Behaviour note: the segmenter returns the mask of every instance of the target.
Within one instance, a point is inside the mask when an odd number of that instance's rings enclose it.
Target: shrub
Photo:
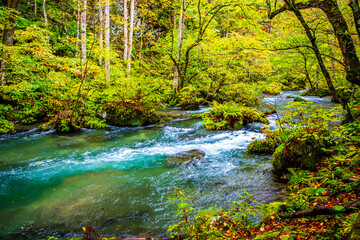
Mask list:
[[[261,113],[257,110],[252,108],[245,107],[241,105],[235,103],[229,104],[219,104],[215,103],[213,107],[210,111],[203,114],[202,116],[205,125],[207,129],[212,130],[239,130],[245,125],[249,123],[256,122],[260,122],[268,124],[268,120],[265,114]]]

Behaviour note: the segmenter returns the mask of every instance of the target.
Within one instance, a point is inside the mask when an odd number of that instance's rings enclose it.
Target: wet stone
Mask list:
[[[204,153],[203,151],[196,149],[188,151],[187,151],[175,154],[167,157],[166,161],[165,159],[165,164],[169,166],[188,165],[194,165],[200,161],[205,155],[205,151]]]

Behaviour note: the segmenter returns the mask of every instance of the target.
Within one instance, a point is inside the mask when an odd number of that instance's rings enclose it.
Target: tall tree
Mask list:
[[[180,63],[179,66],[175,67],[174,76],[174,83],[175,91],[178,93],[183,86],[183,82],[181,78],[180,80],[180,74],[182,66],[181,62],[182,56],[182,48],[184,35],[185,27],[184,29],[185,23],[185,8],[186,2],[187,1],[183,0],[181,2],[181,7],[179,19],[178,28],[178,32],[177,45],[178,49],[177,58],[178,63]]]
[[[273,18],[278,14],[287,10],[292,11],[300,22],[303,27],[310,42],[313,50],[317,59],[322,73],[331,92],[336,100],[342,104],[344,108],[347,112],[347,117],[350,121],[353,118],[347,100],[342,98],[337,91],[334,86],[332,82],[331,77],[326,67],[321,53],[318,47],[316,42],[316,38],[311,29],[305,20],[299,9],[299,8],[304,8],[304,5],[299,5],[295,4],[290,0],[284,0],[285,5],[277,11],[271,12],[271,6],[268,1],[269,18]],[[345,43],[342,37],[338,36],[339,27],[346,32],[342,33],[348,33],[347,26],[345,20],[343,19],[344,23],[335,23],[335,19],[331,16],[333,12],[337,12],[336,16],[340,18],[341,22],[340,14],[342,18],[341,11],[337,8],[336,10],[337,4],[335,6],[333,1],[329,0],[326,4],[328,4],[328,2],[332,2],[333,9],[329,13],[325,12],[328,18],[334,29],[336,35],[340,44],[341,49],[345,59],[345,65],[347,61],[347,65],[345,68],[347,75],[347,80],[351,80],[356,82],[356,80],[349,76],[349,74],[353,75],[353,69],[350,68],[352,64],[348,61],[352,60],[356,62],[357,57],[355,52],[350,54],[347,49],[343,49],[344,45],[352,44],[352,46],[347,46],[350,48],[354,47],[352,43]],[[354,53],[356,58],[354,59],[353,57]],[[341,27],[338,25],[344,25]],[[327,9],[326,7],[322,9]],[[360,78],[359,83],[360,85]],[[360,68],[360,66],[357,67]]]
[[[104,41],[103,37],[104,19],[104,9],[103,2],[102,0],[98,0],[98,4],[99,18],[99,46],[101,53],[103,50],[103,41]],[[103,58],[101,54],[100,55],[98,61],[99,66],[102,66],[102,62]]]
[[[36,16],[37,12],[37,0],[34,0],[34,13]]]
[[[44,18],[45,28],[49,27],[48,26],[48,18],[46,10],[46,0],[43,0],[43,14]]]
[[[356,52],[355,46],[346,21],[344,17],[339,8],[337,1],[333,0],[312,0],[301,2],[294,3],[294,1],[285,1],[285,4],[281,7],[277,9],[271,10],[271,5],[270,0],[267,0],[270,12],[269,13],[269,18],[271,19],[283,12],[288,10],[293,11],[293,9],[301,10],[304,9],[317,8],[322,10],[325,14],[334,31],[334,33],[338,41],[344,60],[347,81],[348,81],[357,85],[360,86],[360,62]],[[353,10],[354,14],[355,21],[360,19],[356,19],[359,15],[358,12]],[[356,10],[357,4],[356,6],[357,1],[350,1],[356,3],[351,5]]]
[[[128,59],[128,39],[129,41],[128,32],[128,18],[129,20],[128,11],[127,0],[124,0],[123,11],[124,11],[124,15],[123,19],[124,23],[123,29],[124,27],[124,61],[126,62]]]
[[[349,5],[351,7],[353,14],[355,26],[358,34],[359,39],[360,37],[360,10],[359,1],[357,0],[350,0]]]
[[[105,72],[106,78],[106,87],[108,87],[110,83],[110,58],[109,60],[110,54],[110,1],[108,0],[106,0],[105,11],[105,47],[106,51],[105,56],[105,66],[106,74]]]
[[[17,13],[19,9],[21,1],[22,0],[9,0],[8,3],[7,7],[10,12],[10,13],[6,21],[3,32],[3,36],[2,43],[6,46],[13,46],[13,38],[15,30],[16,25]],[[1,59],[0,63],[1,79],[1,85],[5,85],[6,83],[5,79],[6,75],[7,68],[6,67],[6,61],[5,59]],[[3,57],[7,54],[3,53],[2,53]]]
[[[130,77],[131,65],[132,55],[131,57],[133,44],[134,27],[135,9],[135,0],[131,0],[130,9],[130,16],[129,35],[127,52],[128,53],[127,60],[127,75],[128,79]]]
[[[196,34],[192,43],[185,48],[183,48],[183,41],[185,28],[184,19],[186,14],[186,10],[189,5],[190,4],[186,4],[185,0],[181,0],[180,19],[179,19],[177,47],[177,51],[170,50],[172,51],[169,54],[171,60],[175,66],[176,70],[176,74],[174,74],[174,81],[175,89],[178,93],[183,87],[186,81],[189,82],[198,75],[198,72],[192,75],[193,76],[188,76],[188,71],[191,60],[191,51],[201,43],[205,34],[212,21],[215,17],[221,10],[230,5],[216,2],[206,2],[210,6],[204,7],[203,1],[198,0],[196,6],[197,10],[197,14],[196,19],[198,21],[195,25],[197,26],[196,30],[197,34]],[[203,11],[203,8],[211,9],[206,12]]]
[[[87,52],[86,33],[87,24],[86,21],[87,2],[87,1],[88,0],[83,0],[82,3],[82,8],[80,21],[81,27],[81,58],[82,76],[82,80],[85,81],[86,81],[86,70]]]
[[[81,9],[80,0],[77,0],[77,37],[75,45],[75,57],[77,57],[79,47],[80,33],[80,25],[81,13]]]

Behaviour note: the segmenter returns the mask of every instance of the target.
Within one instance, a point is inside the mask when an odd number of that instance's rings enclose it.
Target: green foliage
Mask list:
[[[285,139],[288,135],[284,129],[284,131],[280,128],[278,128],[274,130],[270,130],[269,128],[265,128],[262,133],[266,134],[266,140],[256,140],[250,143],[248,147],[247,148],[247,152],[250,153],[255,153],[272,154],[274,153],[277,147],[285,141]]]
[[[258,110],[251,108],[245,107],[236,103],[228,104],[222,104],[214,103],[213,107],[207,112],[202,115],[206,128],[210,130],[239,130],[245,125],[249,123],[256,122],[261,122],[267,124],[268,122],[266,115],[262,114]]]
[[[170,232],[172,239],[229,239],[238,235],[238,231],[245,231],[258,225],[261,216],[259,207],[255,206],[256,201],[252,200],[252,195],[250,194],[244,189],[244,196],[241,197],[239,202],[234,201],[227,211],[216,207],[209,207],[211,208],[197,210],[192,207],[189,198],[185,195],[184,191],[174,187],[174,192],[173,197],[169,199],[170,203],[175,205],[177,210],[176,214],[179,218],[179,222],[169,227],[167,232]]]
[[[275,150],[273,162],[274,168],[279,171],[283,171],[289,168],[294,167],[306,169],[314,169],[316,163],[324,156],[326,148],[334,144],[334,138],[341,136],[335,132],[330,132],[329,124],[336,118],[336,114],[339,114],[339,109],[335,108],[331,110],[326,110],[320,109],[310,103],[300,103],[290,102],[287,108],[289,109],[284,116],[278,123],[282,128],[286,127],[289,131],[286,131],[287,139]]]

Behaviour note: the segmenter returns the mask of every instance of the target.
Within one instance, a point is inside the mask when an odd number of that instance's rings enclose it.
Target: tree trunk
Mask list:
[[[80,7],[80,0],[77,0],[78,7],[77,10],[77,37],[75,45],[75,57],[77,57],[79,47],[80,31],[80,23],[81,15],[80,17],[81,12]]]
[[[308,0],[303,2],[292,3],[292,6],[299,10],[301,9],[318,8],[322,10],[326,15],[328,20],[332,26],[336,37],[339,43],[340,47],[344,60],[346,75],[346,80],[359,86],[360,86],[360,62],[357,56],[355,46],[352,37],[350,33],[346,22],[338,6],[337,1],[333,0]],[[288,4],[278,9],[271,13],[271,6],[269,7],[270,11],[269,16],[270,19],[274,17],[278,14],[285,11],[289,10]],[[354,7],[353,14],[354,12],[354,18],[357,24],[360,24],[359,19],[360,15],[357,9],[358,5],[358,1],[350,1],[354,3],[350,6]],[[267,0],[268,6],[270,1]]]
[[[46,9],[46,0],[43,0],[43,13],[44,19],[45,27],[47,30],[48,24],[48,19]]]
[[[13,46],[13,38],[16,26],[16,17],[17,13],[14,13],[9,16],[6,21],[3,32],[3,36],[2,43],[6,46]],[[0,63],[1,81],[1,85],[5,85],[6,83],[6,71],[7,73],[6,62],[4,58]],[[8,9],[14,11],[18,11],[20,6],[21,0],[9,0],[8,3]],[[3,52],[2,55],[6,57],[6,53]]]
[[[181,58],[182,60],[182,49],[184,34],[184,25],[185,19],[184,15],[185,9],[185,4],[186,4],[185,0],[182,0],[180,16],[179,15],[178,31],[178,35],[177,44],[178,48],[177,59],[178,64],[176,67],[176,74],[174,74],[174,84],[176,92],[178,92],[182,89],[183,85],[183,78],[181,75],[182,66],[181,62],[182,64]]]
[[[132,56],[131,58],[132,50],[133,40],[134,30],[134,26],[135,8],[135,0],[131,0],[130,13],[130,29],[128,45],[128,54],[127,61],[128,59],[127,66],[127,76],[129,79],[130,75],[131,68],[131,64]]]
[[[105,76],[106,87],[109,87],[110,81],[110,58],[109,60],[110,54],[110,1],[108,0],[106,0],[105,13],[105,47],[106,51],[105,56],[105,66],[106,74],[105,72],[106,78]]]
[[[316,91],[320,90],[319,89],[319,65],[317,62],[316,69]]]
[[[128,17],[129,19],[128,14],[127,0],[124,0],[124,19],[123,17],[124,23],[124,61],[126,62],[128,59]]]
[[[87,0],[83,0],[82,4],[81,19],[80,18],[81,25],[81,60],[82,76],[82,80],[85,81],[86,81],[86,69],[87,53],[86,34],[86,26],[87,28],[86,21],[86,14],[87,4]]]
[[[99,66],[102,66],[103,62],[102,59],[103,61],[102,53],[103,55],[103,35],[104,17],[104,9],[103,0],[98,0],[99,6],[98,5],[99,17],[99,48],[100,52],[98,62]]]
[[[321,70],[329,88],[334,98],[343,105],[344,110],[346,110],[348,115],[347,116],[348,120],[352,118],[352,115],[349,107],[346,101],[343,100],[338,94],[333,84],[329,73],[325,65],[320,52],[316,43],[316,39],[313,35],[310,28],[303,17],[300,11],[293,4],[290,0],[285,0],[285,2],[289,8],[295,15],[301,23],[312,46],[317,59]]]
[[[359,1],[357,0],[350,0],[349,5],[351,7],[353,14],[355,26],[358,34],[359,40],[360,38],[360,12]]]
[[[37,15],[37,0],[34,0],[34,15]]]
[[[340,46],[344,60],[345,64],[346,78],[348,82],[354,83],[360,86],[360,62],[356,54],[356,50],[352,38],[345,20],[340,10],[336,1],[332,0],[328,1],[323,1],[321,8],[325,13],[334,30],[335,34]]]
[[[3,36],[3,44],[7,46],[12,46],[13,44],[13,37],[15,30],[16,24],[15,26],[16,20],[16,14],[11,14],[8,18],[4,27]],[[18,11],[20,6],[21,0],[9,0],[8,3],[8,8],[9,10]]]

